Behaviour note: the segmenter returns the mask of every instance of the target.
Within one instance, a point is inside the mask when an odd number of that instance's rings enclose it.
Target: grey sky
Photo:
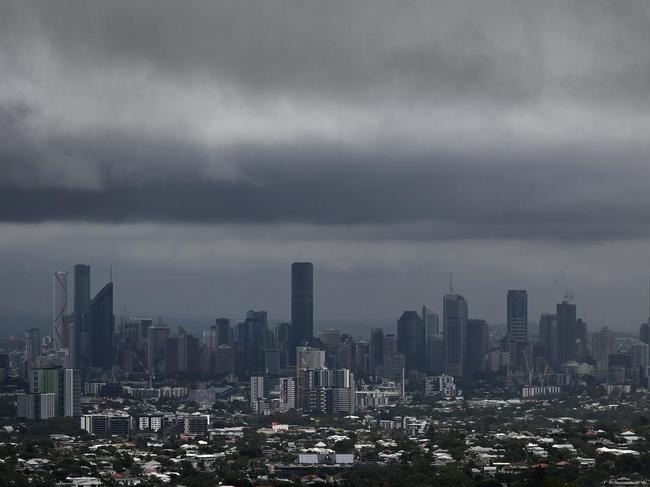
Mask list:
[[[114,265],[119,312],[207,319],[220,314],[237,319],[249,308],[267,308],[273,320],[288,319],[289,264],[296,259],[316,263],[317,324],[392,323],[403,310],[440,302],[451,270],[470,304],[470,315],[503,322],[507,288],[529,288],[531,319],[552,308],[562,294],[554,280],[565,270],[581,314],[591,325],[633,330],[646,317],[650,246],[649,136],[650,129],[650,5],[641,1],[344,1],[102,2],[1,0],[0,5],[0,283],[0,316],[49,314],[51,272],[83,262],[93,265],[96,288]]]

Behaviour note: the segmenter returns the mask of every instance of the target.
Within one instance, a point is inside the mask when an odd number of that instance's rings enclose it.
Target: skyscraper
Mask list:
[[[394,358],[397,353],[397,343],[395,335],[391,334],[387,334],[383,336],[383,377],[387,379],[394,379],[395,377]]]
[[[397,323],[397,346],[398,352],[404,354],[406,362],[405,367],[407,371],[424,371],[425,337],[425,330],[424,323],[416,311],[404,311]]]
[[[425,304],[422,308],[422,318],[424,322],[426,335],[431,336],[440,335],[439,324],[439,317],[436,311]]]
[[[294,378],[290,377],[282,377],[279,381],[280,403],[281,404],[280,409],[282,411],[287,411],[291,409],[295,408],[296,402],[296,382]]]
[[[539,343],[543,346],[548,363],[555,367],[558,363],[557,327],[557,317],[553,314],[545,313],[541,315],[539,323]]]
[[[592,354],[595,364],[596,374],[602,377],[606,377],[609,366],[609,356],[614,353],[614,337],[612,332],[608,327],[603,327],[600,332],[594,333],[592,339]]]
[[[318,338],[320,345],[326,352],[326,364],[328,368],[338,368],[338,353],[341,342],[342,333],[338,330],[332,329],[318,331]]]
[[[216,338],[216,346],[225,345],[231,345],[231,331],[230,320],[227,318],[219,318],[215,320]]]
[[[306,262],[297,262],[292,264],[291,269],[291,322],[293,343],[291,353],[292,364],[295,364],[295,347],[300,346],[306,343],[310,343],[313,337],[313,267],[312,263]]]
[[[90,303],[88,311],[89,342],[90,346],[89,363],[92,367],[97,367],[108,371],[113,366],[114,360],[114,348],[113,344],[114,328],[113,299],[113,283],[109,281],[97,294]]]
[[[64,348],[68,348],[69,343],[66,343],[66,334],[64,329],[66,316],[68,313],[68,291],[67,272],[53,272],[53,344],[55,349],[59,350]]]
[[[489,330],[488,325],[484,320],[478,319],[467,319],[467,358],[466,363],[467,367],[466,374],[481,374],[485,372],[487,359]]]
[[[217,348],[219,346],[217,329],[215,325],[212,325],[209,330],[204,330],[203,335],[203,345],[205,346],[208,353],[213,353]]]
[[[300,346],[296,348],[296,405],[303,408],[305,401],[307,387],[305,371],[312,369],[325,369],[326,356],[325,351],[310,347]]]
[[[511,339],[517,342],[525,343],[528,339],[528,319],[527,290],[509,290],[507,293],[507,332]]]
[[[81,383],[79,371],[75,369],[64,369],[64,387],[63,400],[64,404],[63,411],[63,415],[67,417],[79,417],[81,414],[80,402],[81,390]]]
[[[650,324],[648,323],[642,323],[640,326],[639,336],[639,340],[644,343],[650,344]]]
[[[237,367],[239,375],[247,375],[264,374],[265,366],[264,360],[265,336],[267,329],[267,313],[264,311],[249,311],[244,322],[237,324]]]
[[[90,302],[90,265],[78,264],[74,266],[74,314],[75,318],[74,331],[75,366],[80,367],[87,357],[88,347],[88,313]]]
[[[28,363],[32,364],[36,362],[37,357],[41,355],[41,336],[40,329],[36,328],[33,328],[26,331],[25,338],[25,359]]]
[[[449,294],[444,296],[443,301],[443,321],[445,370],[447,374],[458,377],[463,376],[463,366],[467,352],[466,347],[468,308],[466,300],[463,296],[455,294]]]
[[[278,323],[275,329],[275,338],[279,351],[280,368],[285,370],[288,366],[290,361],[290,353],[292,346],[291,327],[291,323]]]
[[[424,322],[425,330],[425,370],[431,374],[435,368],[436,355],[435,348],[435,342],[442,338],[439,322],[439,317],[436,311],[428,306],[424,305],[422,308],[422,318]]]
[[[152,326],[149,330],[148,334],[147,355],[147,365],[149,374],[154,375],[165,371],[166,359],[166,350],[167,338],[169,335],[170,331],[168,327],[160,323],[156,326]]]
[[[573,361],[577,359],[577,343],[578,335],[577,330],[576,305],[564,300],[562,303],[558,303],[556,307],[557,325],[558,360],[561,364],[569,361]]]
[[[370,374],[374,377],[383,377],[384,375],[383,367],[384,363],[384,336],[383,329],[379,328],[372,328],[370,336],[369,350],[370,356]]]
[[[588,348],[587,343],[588,329],[588,325],[585,321],[581,319],[577,319],[576,324],[576,339],[577,359],[580,361],[584,361],[586,357]]]

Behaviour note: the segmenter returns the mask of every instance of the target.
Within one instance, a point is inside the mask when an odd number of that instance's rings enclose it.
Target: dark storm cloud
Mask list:
[[[595,330],[602,324],[633,330],[646,317],[648,250],[650,246],[650,3],[644,1],[580,0],[416,0],[277,1],[113,0],[105,2],[0,0],[0,263],[5,279],[0,280],[0,312],[50,314],[50,273],[82,261],[94,265],[93,285],[102,285],[113,265],[116,277],[116,308],[156,316],[239,317],[245,309],[267,309],[274,320],[288,317],[288,265],[295,260],[312,260],[317,270],[317,323],[361,321],[371,326],[395,321],[401,309],[440,301],[451,270],[474,315],[502,323],[506,288],[529,289],[531,317],[551,309],[561,294],[554,283],[563,268],[574,285],[581,315]]]
[[[604,95],[626,98],[645,96],[648,80],[649,7],[645,1],[614,2],[610,0],[557,2],[513,1],[410,1],[402,2],[353,0],[345,2],[228,1],[216,2],[194,1],[115,1],[92,4],[83,1],[37,2],[20,0],[5,2],[0,19],[0,37],[7,62],[17,62],[20,57],[31,52],[29,46],[45,44],[52,53],[65,52],[65,68],[105,66],[114,69],[146,65],[163,77],[207,76],[215,80],[230,80],[253,95],[297,93],[301,95],[366,99],[381,93],[400,99],[444,98],[452,95],[489,102],[524,101],[549,89],[577,96],[588,94],[592,100]]]
[[[625,173],[612,163],[618,152],[598,153],[582,148],[564,148],[536,153],[509,151],[484,156],[444,152],[417,152],[407,148],[377,147],[370,149],[325,146],[317,144],[257,147],[233,147],[213,155],[197,147],[175,141],[104,134],[100,137],[57,138],[43,142],[21,138],[20,124],[26,115],[23,107],[0,111],[7,143],[0,145],[0,159],[15,162],[0,180],[0,220],[7,222],[82,221],[93,222],[170,222],[251,224],[276,224],[291,223],[339,227],[338,232],[357,238],[402,239],[440,239],[477,237],[603,239],[633,238],[650,235],[650,197],[644,189],[647,177],[645,165],[625,160]],[[38,177],[39,159],[56,153],[62,161],[81,160],[94,167],[99,183],[87,189],[78,183],[68,187]],[[215,160],[237,168],[237,174],[230,178],[210,178],[203,173]],[[627,156],[643,151],[626,147]]]
[[[284,2],[41,2],[15,1],[0,6],[0,65],[7,80],[0,93],[0,220],[7,222],[83,221],[94,222],[167,222],[319,225],[345,228],[360,238],[633,238],[650,236],[647,183],[650,58],[650,8],[643,2],[518,2],[298,2],[291,5]]]
[[[30,49],[15,42],[18,37],[28,43],[46,42],[51,50],[65,52],[65,66],[74,69],[78,66],[120,68],[145,65],[162,77],[190,78],[194,76],[233,83],[253,96],[289,94],[352,101],[360,96],[368,102],[380,94],[419,101],[424,97],[442,98],[462,92],[464,97],[506,101],[534,95],[539,88],[537,61],[528,50],[526,33],[515,33],[514,39],[489,34],[479,23],[485,21],[480,2],[472,2],[469,9],[461,12],[452,3],[408,2],[396,5],[391,2],[273,2],[214,2],[192,1],[181,4],[173,1],[140,2],[116,1],[95,5],[74,1],[61,4],[10,2],[5,9],[0,38],[9,41],[5,49],[9,61],[17,62]],[[497,19],[488,29],[500,27],[502,21]]]

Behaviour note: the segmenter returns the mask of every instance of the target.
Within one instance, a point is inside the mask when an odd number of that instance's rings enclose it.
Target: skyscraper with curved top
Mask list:
[[[311,342],[313,338],[313,267],[312,263],[306,262],[294,262],[291,267],[291,327],[293,342],[291,352],[292,364],[295,364],[295,360],[296,354],[295,347]]]
[[[91,366],[106,370],[110,370],[114,361],[113,337],[114,333],[113,294],[113,283],[109,281],[97,294],[90,303],[89,307],[90,337],[90,348],[89,361]]]

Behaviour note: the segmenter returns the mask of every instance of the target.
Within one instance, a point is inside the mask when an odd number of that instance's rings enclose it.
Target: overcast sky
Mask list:
[[[353,1],[56,1],[0,0],[0,317],[6,330],[15,328],[19,316],[50,316],[52,272],[90,263],[94,291],[104,284],[113,265],[116,288],[116,313],[162,316],[175,324],[224,315],[238,320],[249,309],[267,309],[273,322],[289,318],[289,266],[296,259],[315,263],[316,326],[394,323],[403,310],[430,304],[440,307],[452,271],[455,290],[468,298],[471,316],[504,322],[506,289],[528,288],[530,321],[553,309],[563,293],[562,269],[582,316],[593,330],[604,325],[633,332],[647,316],[650,257],[650,4],[646,1]]]

